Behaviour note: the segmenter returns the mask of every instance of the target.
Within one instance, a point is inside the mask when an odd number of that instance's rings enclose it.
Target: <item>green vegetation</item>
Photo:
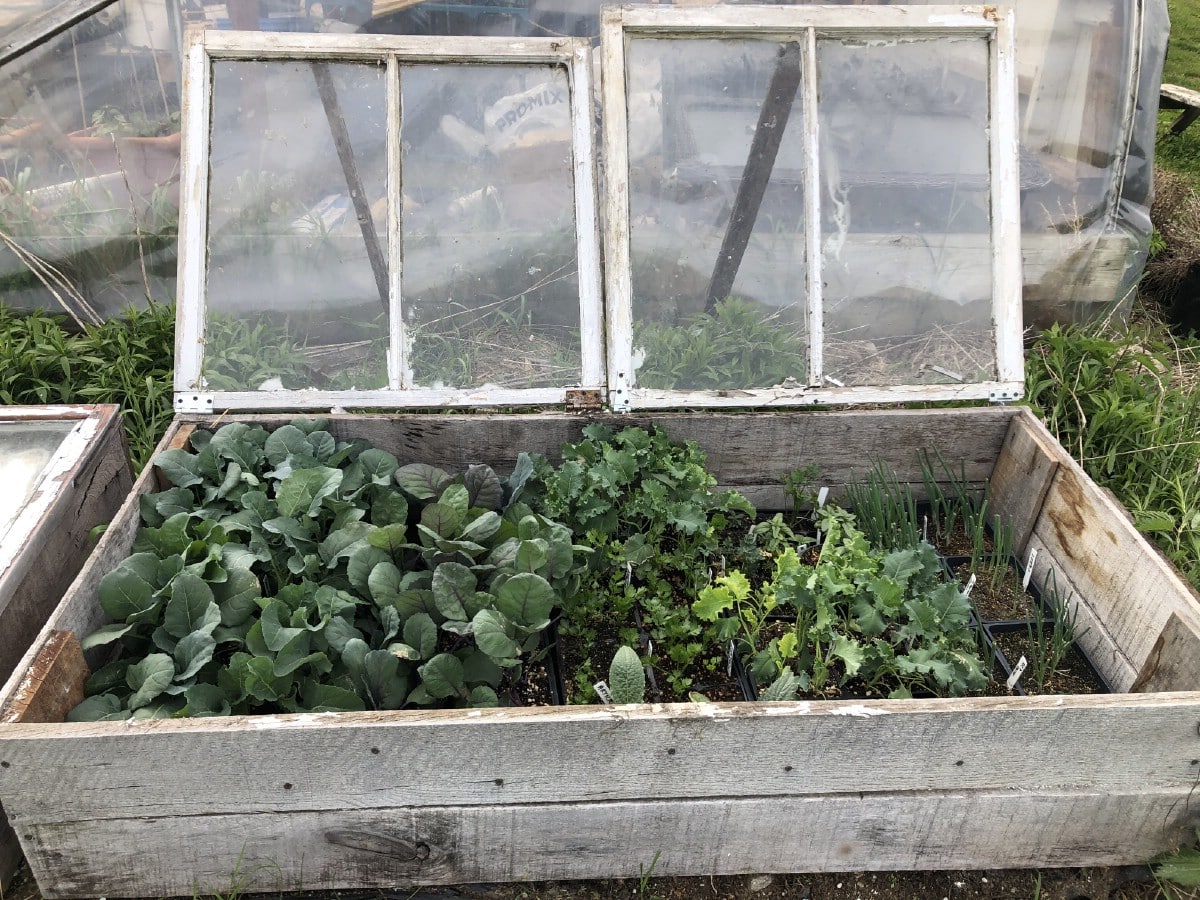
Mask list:
[[[133,309],[98,326],[86,326],[81,334],[66,330],[64,317],[41,313],[22,315],[0,305],[0,404],[119,403],[135,470],[141,470],[173,417],[172,380],[174,333],[174,308],[154,303],[144,310]]]
[[[579,564],[569,530],[533,513],[518,499],[533,468],[527,456],[519,459],[514,474],[502,480],[487,466],[473,466],[457,477],[426,463],[400,466],[393,455],[358,442],[338,442],[321,420],[300,420],[271,432],[238,422],[192,435],[191,449],[160,453],[154,464],[173,487],[141,497],[142,526],[130,556],[99,582],[99,602],[112,622],[83,640],[84,649],[120,642],[125,653],[89,678],[86,699],[69,714],[72,721],[219,715],[277,711],[335,711],[416,707],[519,705],[524,697],[523,666],[539,657],[551,614],[578,585]]]
[[[1055,326],[1045,332],[1029,354],[1026,368],[1027,399],[1057,438],[1099,484],[1110,489],[1130,511],[1138,528],[1150,536],[1192,583],[1200,587],[1200,437],[1197,430],[1197,399],[1200,389],[1200,342],[1177,343],[1150,328],[1135,328],[1122,335],[1103,335],[1099,329]]]

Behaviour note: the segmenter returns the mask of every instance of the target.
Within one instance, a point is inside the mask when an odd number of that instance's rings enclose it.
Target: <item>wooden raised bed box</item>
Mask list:
[[[414,37],[202,34],[189,46],[185,117],[175,423],[163,445],[182,448],[193,429],[231,420],[280,426],[298,409],[565,405],[585,413],[331,415],[338,438],[363,438],[400,459],[458,470],[477,462],[507,473],[522,450],[556,459],[589,421],[661,425],[674,440],[696,440],[721,485],[739,490],[763,511],[784,509],[783,475],[812,464],[835,494],[877,462],[922,494],[922,453],[935,451],[971,485],[989,484],[992,507],[1012,526],[1019,555],[1038,549],[1034,577],[1074,592],[1083,649],[1117,694],[889,701],[685,704],[339,713],[63,724],[88,672],[77,640],[105,624],[96,586],[133,548],[141,496],[164,487],[150,468],[0,696],[0,793],[46,897],[185,895],[228,891],[357,888],[509,880],[688,874],[1138,863],[1179,841],[1196,819],[1189,802],[1200,768],[1200,601],[1025,408],[722,413],[698,408],[1017,398],[1022,393],[1019,218],[1011,16],[990,7],[607,8],[603,34],[606,186],[603,296],[594,189],[590,101],[533,134],[537,160],[556,159],[558,211],[575,233],[579,307],[554,310],[578,332],[578,356],[562,379],[516,387],[479,377],[420,380],[415,363],[423,298],[403,291],[404,240],[423,247],[446,229],[404,231],[405,195],[423,186],[424,212],[455,208],[437,173],[424,175],[400,141],[403,87],[480,64],[515,67],[521,91],[498,98],[494,110],[546,97],[591,98],[589,47],[566,40],[423,41]],[[826,287],[853,232],[853,199],[822,151],[821,91],[816,55],[879,53],[862,71],[886,74],[905,62],[919,83],[933,51],[972,77],[971,104],[938,95],[940,76],[926,84],[928,109],[960,108],[989,140],[972,151],[973,241],[991,261],[990,310],[947,333],[938,315],[959,312],[938,286],[969,259],[950,253],[927,283],[882,299],[909,318],[901,333],[847,341],[857,301]],[[640,89],[707,83],[668,75],[676,63],[707,65],[714,43],[728,56],[715,92],[756,59],[743,99],[763,102],[717,257],[693,264],[714,269],[707,296],[720,304],[754,244],[759,205],[770,202],[775,153],[803,153],[804,191],[786,191],[806,263],[785,298],[765,296],[740,304],[786,344],[787,371],[655,387],[639,377],[639,331],[674,304],[706,295],[649,282],[634,263],[652,257],[658,228],[672,221],[686,234],[715,226],[655,164],[669,158],[667,103],[636,95]],[[263,310],[239,311],[215,280],[209,219],[238,212],[241,158],[301,164],[320,146],[324,163],[305,173],[326,194],[350,193],[389,329],[345,335],[341,310],[314,305],[312,320],[289,319],[289,297],[262,291]],[[215,326],[237,316],[257,328],[259,313],[306,332],[307,346],[370,346],[376,363],[298,386],[223,364]],[[291,93],[261,93],[272,127],[248,140],[238,101],[274,62],[286,63]],[[952,216],[928,240],[901,222],[892,238],[949,248],[959,228]],[[386,157],[385,191],[360,176]],[[481,296],[520,296],[533,285],[495,285]],[[792,105],[802,111],[790,136],[776,127]],[[927,360],[911,356],[914,333],[934,348]],[[641,215],[648,183],[664,212]],[[868,79],[837,102],[873,96]],[[522,261],[528,248],[513,239],[501,247]],[[508,83],[482,70],[480,90]],[[934,201],[916,180],[903,190]],[[681,309],[670,327],[694,327]],[[548,236],[568,228],[546,218]],[[210,156],[216,140],[232,152]]]
[[[1167,562],[1149,547],[1114,501],[1094,485],[1026,409],[625,416],[619,423],[660,422],[673,438],[698,440],[721,484],[740,490],[764,508],[783,505],[778,479],[800,462],[817,464],[834,487],[875,458],[920,489],[919,451],[936,447],[974,483],[990,478],[992,501],[1014,527],[1022,554],[1036,546],[1038,577],[1050,566],[1077,596],[1084,647],[1103,676],[1122,694],[859,702],[731,703],[292,715],[92,724],[13,724],[0,729],[0,792],[41,889],[49,897],[173,895],[225,891],[236,874],[246,890],[283,890],[635,875],[657,854],[656,874],[716,873],[1137,863],[1176,843],[1197,818],[1188,803],[1199,764],[1200,606]],[[519,448],[554,455],[562,441],[577,439],[586,420],[571,415],[334,416],[337,437],[364,437],[406,462],[436,458],[449,468],[481,461],[503,469]],[[137,526],[138,496],[159,487],[149,469],[1,696],[4,719],[19,722],[24,708],[64,705],[59,691],[85,674],[73,641],[104,622],[94,594],[97,581],[128,553]],[[178,445],[198,423],[181,419],[165,442]],[[287,418],[256,416],[245,421],[281,425]]]
[[[83,564],[92,546],[91,529],[110,520],[133,486],[128,457],[117,406],[107,406],[40,406],[8,407],[0,410],[0,462],[6,470],[0,488],[6,501],[0,505],[0,680],[9,678]],[[0,885],[6,885],[21,859],[17,841],[0,812]]]

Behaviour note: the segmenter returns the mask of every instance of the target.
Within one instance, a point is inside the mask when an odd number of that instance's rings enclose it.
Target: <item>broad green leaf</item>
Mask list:
[[[265,657],[255,657],[246,661],[243,674],[245,692],[255,699],[266,702],[280,702],[290,695],[294,687],[294,680],[290,677],[275,677],[272,660]]]
[[[535,539],[521,541],[519,547],[514,566],[516,572],[538,573],[542,571],[547,562],[549,553],[548,543],[542,538],[533,538]]]
[[[222,626],[231,627],[243,624],[259,609],[258,601],[261,596],[261,587],[257,576],[247,569],[233,568],[228,571],[228,579],[222,584],[213,586],[213,596],[219,607]]]
[[[383,606],[378,611],[378,616],[382,630],[377,643],[387,643],[400,633],[401,621],[399,613],[394,606]]]
[[[261,620],[263,641],[270,652],[278,653],[299,634],[306,633],[306,629],[290,626],[290,611],[284,604],[277,601],[272,601],[263,610]]]
[[[351,622],[339,617],[334,617],[328,623],[322,633],[331,650],[339,656],[343,654],[347,643],[352,640],[362,641],[363,635]]]
[[[307,682],[302,694],[305,707],[311,712],[327,712],[364,711],[366,707],[362,699],[355,692],[339,687],[312,682]]]
[[[496,692],[490,687],[481,685],[472,688],[468,700],[469,705],[473,708],[493,708],[499,706],[499,701]]]
[[[295,470],[281,482],[277,493],[276,500],[280,513],[284,516],[296,516],[300,515],[315,516],[320,507],[322,499],[336,492],[342,481],[343,473],[338,469],[323,467]]]
[[[497,512],[489,510],[466,525],[459,537],[462,541],[479,543],[489,540],[498,532],[503,521]]]
[[[341,655],[342,661],[351,674],[357,677],[362,671],[366,654],[370,651],[370,647],[361,639],[350,639],[344,646]]]
[[[184,692],[187,711],[190,716],[197,717],[222,716],[229,715],[231,711],[230,703],[223,690],[219,686],[208,684],[195,684],[187,688]]]
[[[438,496],[446,485],[450,483],[451,477],[448,473],[434,466],[418,463],[400,467],[394,474],[395,481],[406,493],[418,500],[430,500]]]
[[[68,712],[66,718],[66,722],[88,722],[111,721],[128,719],[130,715],[129,711],[124,709],[121,700],[113,694],[103,694],[87,698]]]
[[[669,521],[677,528],[687,534],[694,534],[707,526],[708,520],[705,510],[692,504],[678,504],[672,506],[669,514]]]
[[[853,602],[852,607],[855,623],[863,634],[868,637],[877,637],[885,632],[887,625],[879,610],[872,601],[870,595],[859,595]]]
[[[520,573],[505,581],[497,593],[496,607],[516,624],[528,627],[544,628],[549,619],[550,613],[556,602],[556,595],[547,581],[539,575],[531,573]]]
[[[391,454],[381,450],[372,448],[362,452],[357,461],[362,468],[365,477],[374,484],[381,485],[390,485],[399,465],[395,457]]]
[[[177,697],[164,697],[137,709],[132,711],[131,719],[136,720],[168,719],[176,717],[184,705],[184,699]]]
[[[520,655],[520,648],[511,635],[512,626],[503,615],[494,610],[486,609],[478,612],[472,621],[476,643],[481,650],[501,666],[513,665]]]
[[[182,488],[186,488],[204,482],[199,471],[197,456],[181,449],[171,449],[159,453],[154,460],[154,464],[172,484]]]
[[[265,456],[272,466],[279,466],[292,456],[302,457],[311,455],[311,448],[305,433],[293,425],[286,425],[274,430],[266,440],[264,448]]]
[[[153,553],[139,553],[131,556],[120,563],[117,568],[103,577],[98,588],[99,601],[105,613],[114,621],[125,622],[136,616],[146,615],[158,605],[154,597],[158,568],[158,559]]]
[[[345,591],[339,590],[328,584],[324,584],[317,588],[311,599],[321,619],[326,620],[346,614],[352,616],[358,604],[353,596]]]
[[[400,661],[394,654],[381,650],[369,652],[364,659],[362,678],[374,708],[382,710],[394,710],[403,705],[408,693],[408,680],[400,671]]]
[[[403,627],[403,636],[405,643],[417,650],[420,659],[430,659],[436,652],[438,636],[438,627],[427,613],[420,612],[409,616]]]
[[[127,688],[126,673],[133,660],[129,658],[122,658],[104,666],[89,677],[85,682],[84,691],[89,696]]]
[[[107,644],[119,639],[129,632],[133,626],[125,624],[112,624],[101,628],[84,638],[81,642],[81,649],[86,650]]]
[[[369,577],[376,566],[382,563],[391,564],[391,558],[386,552],[377,548],[367,546],[359,548],[351,553],[347,565],[347,576],[351,584],[364,598],[372,596],[368,582]]]
[[[399,523],[395,523],[376,528],[368,535],[367,540],[370,546],[378,548],[384,551],[394,560],[408,543],[408,530],[406,525]]]
[[[144,520],[153,525],[161,525],[164,520],[180,513],[191,513],[195,507],[195,501],[191,491],[182,487],[173,487],[164,491],[145,495],[140,498],[139,503]],[[153,517],[158,521],[151,521],[151,516],[146,515],[148,510],[153,512]]]
[[[325,654],[311,649],[311,636],[309,632],[302,631],[280,650],[274,661],[274,673],[276,677],[288,676],[305,666],[312,666],[314,671],[324,674],[330,671],[332,666]]]
[[[318,461],[326,463],[333,457],[337,449],[337,445],[333,436],[325,430],[315,430],[308,434],[308,441],[312,456]]]
[[[473,598],[476,586],[475,576],[467,567],[457,563],[449,562],[438,566],[433,575],[432,591],[435,603],[439,612],[449,620],[464,620],[468,618],[467,607],[469,600]]]
[[[376,564],[371,571],[367,579],[369,595],[379,606],[389,604],[402,592],[402,575],[399,569],[390,560]]]
[[[508,496],[507,503],[511,505],[519,499],[527,482],[534,475],[534,464],[532,458],[527,452],[523,451],[518,454],[516,463],[512,472],[506,480],[506,489]]]
[[[406,524],[408,517],[408,503],[402,494],[390,490],[377,496],[371,506],[370,518],[372,523],[378,526],[383,526],[393,524]]]
[[[494,687],[498,686],[504,678],[504,670],[486,654],[477,648],[473,648],[466,652],[459,651],[459,658],[463,666],[464,680],[470,684],[486,683]]]
[[[353,551],[366,542],[370,534],[375,530],[373,526],[363,522],[353,522],[331,533],[320,543],[318,551],[320,558],[328,568],[334,568],[342,557],[349,557]]]
[[[302,519],[288,516],[280,516],[263,522],[262,527],[265,532],[279,535],[284,538],[287,545],[294,548],[309,548],[315,544],[315,529],[313,521],[309,518]]]
[[[452,506],[439,502],[425,507],[422,511],[420,524],[441,538],[457,538],[460,534],[465,514]]]
[[[451,653],[439,653],[417,670],[427,694],[436,699],[443,699],[453,696],[466,694],[465,689],[462,663]]]
[[[196,675],[213,657],[216,645],[214,638],[206,631],[201,630],[193,632],[180,640],[176,646],[173,654],[176,666],[179,670],[174,679],[177,682],[182,682]]]
[[[514,537],[506,540],[494,547],[485,560],[486,563],[500,569],[513,566],[522,542]]]
[[[487,465],[469,465],[464,475],[463,484],[468,494],[468,508],[479,508],[495,511],[501,510],[504,500],[504,490],[498,475]]]
[[[200,578],[188,572],[181,572],[172,583],[172,595],[165,608],[163,623],[167,633],[179,640],[197,630],[212,631],[221,621],[221,612],[215,601],[212,589]]]
[[[128,702],[129,709],[134,710],[147,705],[160,695],[173,679],[175,674],[175,666],[171,657],[160,652],[149,655],[139,662],[130,666],[126,673],[126,683],[133,693]]]

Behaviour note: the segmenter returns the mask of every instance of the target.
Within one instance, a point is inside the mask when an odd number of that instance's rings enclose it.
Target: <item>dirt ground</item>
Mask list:
[[[633,898],[637,900],[856,900],[1042,900],[1200,900],[1200,890],[1186,890],[1156,882],[1147,866],[1113,868],[893,873],[881,872],[802,875],[753,875],[706,878],[658,878],[502,885],[482,885],[295,895],[260,895],[301,900],[515,900],[602,900],[606,898]],[[2,900],[42,900],[26,869]],[[236,891],[220,896],[217,900],[236,900]]]

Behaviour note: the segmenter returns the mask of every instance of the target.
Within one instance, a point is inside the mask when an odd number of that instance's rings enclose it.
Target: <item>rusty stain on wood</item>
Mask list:
[[[84,683],[90,673],[82,652],[79,640],[71,631],[54,631],[39,651],[32,664],[26,671],[17,689],[0,713],[0,723],[55,723],[64,721],[68,711],[84,700]]]
[[[1131,693],[1179,690],[1183,689],[1200,690],[1200,637],[1183,623],[1176,614],[1172,612],[1155,642],[1130,690]]]

